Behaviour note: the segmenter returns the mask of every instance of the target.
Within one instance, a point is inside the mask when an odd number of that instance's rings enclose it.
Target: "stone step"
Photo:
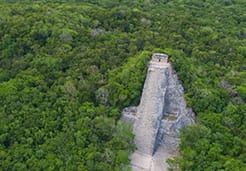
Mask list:
[[[144,170],[148,171],[150,170],[152,162],[152,156],[150,155],[145,154],[138,151],[135,151],[131,156],[131,161],[132,171],[141,171],[139,170],[146,171]]]

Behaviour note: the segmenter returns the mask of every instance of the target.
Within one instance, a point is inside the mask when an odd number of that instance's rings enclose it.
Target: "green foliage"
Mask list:
[[[126,63],[123,66],[109,72],[109,82],[104,86],[100,89],[99,90],[98,94],[103,88],[105,92],[109,92],[106,100],[110,106],[116,106],[125,107],[131,105],[131,104],[136,105],[139,103],[139,99],[143,87],[143,83],[146,75],[142,73],[146,73],[147,64],[150,59],[151,53],[147,51],[144,51],[139,54],[133,57],[130,57]]]
[[[0,170],[108,170],[129,170],[129,161],[128,156],[134,148],[132,144],[133,137],[130,126],[119,121],[120,110],[125,106],[138,104],[146,72],[146,67],[152,52],[163,52],[168,54],[173,65],[185,90],[185,96],[189,105],[197,115],[197,126],[190,127],[182,130],[180,149],[181,156],[175,160],[170,161],[172,166],[176,169],[187,170],[244,170],[246,161],[246,112],[245,99],[246,95],[245,48],[246,29],[245,1],[239,0],[214,1],[210,0],[202,1],[197,0],[161,1],[120,1],[98,0],[91,1],[67,0],[38,0],[34,1],[0,0],[0,140]]]

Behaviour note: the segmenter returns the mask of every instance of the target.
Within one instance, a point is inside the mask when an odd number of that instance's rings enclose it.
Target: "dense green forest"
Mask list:
[[[168,162],[174,171],[177,166],[180,170],[191,171],[213,170],[228,171],[241,171],[246,170],[246,18],[246,0],[179,0],[175,1],[165,0],[120,0],[116,1],[104,0],[39,0],[0,0],[0,170],[44,170],[123,171],[130,170],[128,156],[135,148],[133,144],[133,136],[130,125],[119,121],[120,113],[123,107],[138,104],[145,76],[148,61],[152,52],[164,52],[168,54],[173,65],[185,90],[185,94],[188,105],[193,108],[197,118],[197,125],[181,130],[180,156]]]

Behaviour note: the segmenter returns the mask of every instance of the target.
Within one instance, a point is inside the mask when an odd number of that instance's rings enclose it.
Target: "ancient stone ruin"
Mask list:
[[[152,56],[152,60],[150,61],[154,62],[167,63],[168,61],[168,55],[160,53],[154,53]]]
[[[135,133],[135,142],[137,149],[131,156],[131,167],[133,171],[163,171],[167,170],[167,165],[165,161],[166,159],[175,155],[176,154],[179,141],[178,137],[180,128],[194,123],[194,114],[191,109],[187,108],[186,105],[183,88],[179,82],[177,76],[168,61],[168,57],[166,54],[154,53],[152,59],[149,63],[148,70],[144,86],[140,103],[138,107],[128,107],[123,110],[121,119],[132,124],[134,135]]]

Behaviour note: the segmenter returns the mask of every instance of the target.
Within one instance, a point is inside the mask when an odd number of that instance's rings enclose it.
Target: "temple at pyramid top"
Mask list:
[[[154,53],[152,56],[152,60],[151,61],[155,62],[168,63],[168,55],[161,53]]]

